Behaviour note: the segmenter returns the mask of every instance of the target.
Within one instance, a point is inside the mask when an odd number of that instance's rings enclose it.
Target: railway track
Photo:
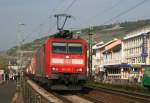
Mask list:
[[[73,91],[60,91],[62,92],[58,91],[51,91],[48,87],[41,85],[38,84],[30,80],[27,80],[27,83],[25,87],[22,88],[27,90],[23,90],[25,95],[26,101],[26,103],[28,103],[28,101],[36,101],[37,99],[36,97],[37,95],[40,102],[37,103],[45,103],[49,102],[56,103],[107,103],[103,101],[102,100],[93,98],[88,96],[89,95],[86,95],[85,91],[77,91],[79,92]],[[34,98],[30,98],[31,97],[35,97]],[[27,100],[28,98],[30,99],[28,100]],[[25,93],[26,92],[28,93]],[[42,102],[43,101],[45,102]]]
[[[58,97],[64,98],[68,101],[70,102],[64,102],[67,103],[150,103],[150,96],[145,95],[137,93],[131,93],[123,91],[118,91],[110,89],[104,88],[95,89],[89,88],[87,88],[83,91],[72,93],[65,93],[67,94],[58,93],[56,94],[60,96]],[[107,94],[107,95],[106,99],[101,92],[102,92],[106,94]]]
[[[62,91],[55,91],[51,90],[47,87],[43,85],[40,86],[51,94],[63,101],[65,103],[108,103],[106,102],[105,101],[100,99],[101,98],[98,99],[87,95],[88,92],[92,90],[89,88],[85,88],[84,90],[80,91],[64,91],[66,90]]]
[[[26,93],[27,99],[31,97],[35,97],[36,96],[31,94],[34,94],[39,95],[37,96],[41,98],[38,100],[50,101],[54,103],[150,103],[150,96],[148,96],[141,94],[135,93],[131,93],[123,91],[118,91],[110,89],[104,88],[93,89],[91,88],[86,88],[82,91],[63,91],[60,92],[56,91],[50,91],[48,87],[40,86],[32,81],[27,81],[28,85],[29,85],[30,83],[31,87],[27,86],[27,92],[29,93]],[[41,103],[48,103],[46,102],[38,102]],[[34,90],[32,90],[36,88],[38,90]],[[31,90],[28,89],[31,88]],[[35,93],[34,91],[35,91],[37,92]],[[31,96],[29,95],[30,93],[31,95]]]
[[[86,94],[92,89],[89,89],[87,88],[82,91],[53,91],[46,87],[42,86],[43,88],[47,90],[47,91],[55,96],[61,100],[65,103],[108,103],[104,101],[99,98],[99,99],[89,96]]]
[[[106,93],[111,95],[115,95],[119,97],[122,97],[130,99],[133,101],[135,101],[139,103],[150,103],[150,96],[138,93],[132,93],[124,91],[114,90],[106,88],[100,88],[96,89],[93,89],[94,93],[98,93],[97,94],[101,92]],[[90,89],[92,88],[87,88]],[[109,102],[112,103],[114,102]]]
[[[62,93],[54,92],[53,93],[53,94],[61,99],[63,99],[67,101],[67,102],[64,103],[107,103],[103,101],[102,100],[93,98],[88,96],[89,95],[84,94],[81,92],[70,93],[68,92],[69,93],[64,92],[66,93],[62,92],[64,93],[60,92]]]
[[[88,95],[86,94],[82,95],[84,94],[79,94],[77,95],[83,98],[87,99],[93,102],[94,103],[107,103],[107,102],[99,98],[99,99]]]
[[[74,103],[72,101],[64,97],[64,96],[52,91],[49,93],[51,93],[55,96],[61,100],[65,103]]]
[[[71,94],[66,94],[68,95],[62,95],[62,97],[70,101],[70,103],[95,103],[93,102],[79,96],[74,94],[75,95]]]

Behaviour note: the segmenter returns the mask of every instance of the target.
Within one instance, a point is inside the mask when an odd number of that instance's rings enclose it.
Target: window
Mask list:
[[[67,43],[59,42],[61,43],[55,42],[53,43],[52,44],[52,49],[53,53],[66,53],[67,49],[66,50]]]
[[[79,43],[68,43],[68,53],[73,54],[82,54],[82,45]]]
[[[52,49],[53,53],[63,53],[76,54],[82,54],[82,44],[78,43],[73,43],[59,42],[53,42],[52,45]]]

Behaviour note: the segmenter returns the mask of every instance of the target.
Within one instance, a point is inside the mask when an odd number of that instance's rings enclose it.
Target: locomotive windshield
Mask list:
[[[68,53],[73,54],[82,54],[82,45],[79,43],[68,43]]]
[[[58,42],[53,42],[52,45],[52,49],[53,53],[62,53],[75,54],[82,54],[82,44],[78,43],[72,43]]]
[[[66,53],[67,49],[66,46],[67,48],[66,43],[60,43],[54,42],[52,45],[52,49],[53,53]]]

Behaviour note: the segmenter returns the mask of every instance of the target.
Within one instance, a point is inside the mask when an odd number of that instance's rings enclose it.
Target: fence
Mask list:
[[[22,90],[21,88],[23,94],[24,102],[25,103],[52,103],[50,99],[49,100],[48,95],[45,94],[48,94],[47,91],[45,91],[37,85],[31,81],[29,80],[23,79],[25,80],[22,80],[21,86]]]

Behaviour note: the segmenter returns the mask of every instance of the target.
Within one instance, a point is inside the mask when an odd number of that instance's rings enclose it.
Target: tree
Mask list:
[[[3,56],[0,55],[0,69],[4,70],[6,73],[8,70],[8,59]]]

